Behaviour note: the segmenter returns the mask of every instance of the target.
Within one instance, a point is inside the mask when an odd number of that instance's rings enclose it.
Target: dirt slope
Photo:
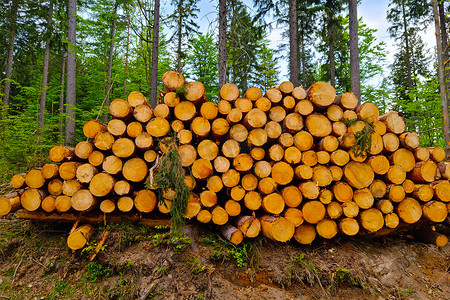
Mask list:
[[[94,241],[85,253],[72,253],[64,244],[70,225],[33,223],[14,219],[0,221],[0,299],[261,299],[450,299],[450,246],[439,249],[434,246],[418,243],[404,236],[381,240],[367,240],[343,238],[329,243],[320,242],[308,247],[293,243],[279,244],[261,237],[235,248],[226,242],[210,228],[187,228],[187,235],[177,238],[170,238],[165,229],[155,230],[129,224],[112,226],[107,245],[92,263],[88,263],[87,254],[95,245]],[[93,240],[98,240],[103,228],[98,228]]]

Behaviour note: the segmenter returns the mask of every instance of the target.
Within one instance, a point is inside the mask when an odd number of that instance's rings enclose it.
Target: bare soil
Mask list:
[[[345,237],[328,242],[319,241],[310,246],[302,246],[295,243],[276,243],[263,237],[248,241],[237,247],[232,246],[215,233],[213,227],[201,227],[186,226],[184,236],[170,237],[166,229],[152,229],[127,223],[111,227],[106,247],[99,253],[93,262],[88,262],[88,255],[105,228],[98,228],[86,250],[73,253],[66,247],[66,238],[71,225],[48,223],[33,223],[13,218],[0,220],[0,299],[241,299],[450,299],[450,246],[439,249],[435,246],[416,242],[406,235],[380,239],[349,238]]]

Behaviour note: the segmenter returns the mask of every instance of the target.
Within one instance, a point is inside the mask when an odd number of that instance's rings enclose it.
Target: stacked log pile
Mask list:
[[[154,109],[140,92],[131,92],[126,99],[115,99],[108,108],[113,119],[106,125],[92,119],[84,125],[83,132],[88,139],[71,148],[59,145],[50,150],[49,157],[52,163],[13,177],[11,183],[16,190],[15,194],[0,198],[0,216],[22,208],[19,217],[48,219],[56,213],[59,217],[77,212],[97,211],[120,218],[138,212],[143,216],[157,216],[168,213],[177,196],[175,192],[146,188],[145,183],[167,150],[166,141],[176,135],[180,162],[185,171],[184,181],[191,191],[184,217],[201,223],[213,223],[220,227],[223,235],[234,244],[262,234],[273,240],[285,242],[293,238],[301,244],[310,244],[318,236],[328,240],[339,234],[352,236],[365,233],[386,234],[402,228],[412,229],[445,221],[450,207],[450,164],[445,161],[445,151],[440,147],[422,148],[417,133],[407,131],[403,117],[393,110],[381,116],[376,105],[367,102],[359,106],[357,98],[350,92],[337,96],[334,88],[326,82],[316,82],[306,90],[287,81],[265,92],[254,86],[242,94],[234,83],[227,83],[220,90],[219,103],[207,102],[204,85],[199,82],[185,82],[183,75],[174,71],[167,71],[162,78],[165,89],[162,100]],[[82,225],[71,233],[68,242],[72,249],[82,248],[92,231],[92,226]],[[441,246],[448,242],[445,236],[428,234]],[[164,201],[158,203],[158,194],[162,194]]]

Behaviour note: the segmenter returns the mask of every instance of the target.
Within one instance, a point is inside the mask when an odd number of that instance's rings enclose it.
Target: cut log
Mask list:
[[[212,222],[217,225],[223,225],[227,223],[229,219],[229,215],[227,213],[225,209],[220,206],[215,206],[211,213],[212,215]]]
[[[41,203],[41,207],[45,212],[49,213],[55,211],[56,207],[56,197],[54,196],[48,196],[44,198]],[[1,214],[1,201],[0,203],[0,216]]]
[[[315,107],[319,108],[323,108],[333,104],[336,97],[336,92],[333,86],[325,82],[318,81],[312,84],[307,91],[307,95],[309,100],[313,103]]]
[[[314,142],[313,136],[308,132],[306,131],[301,131],[297,133],[296,133],[293,138],[294,145],[301,151],[306,151],[312,149]]]
[[[423,183],[432,182],[434,179],[436,174],[437,168],[436,162],[429,160],[426,161],[421,161],[417,163],[416,164],[413,170],[408,174],[410,179],[415,182],[418,183]]]
[[[304,116],[308,116],[310,114],[314,111],[314,106],[310,100],[304,99],[297,103],[295,110],[299,113]]]
[[[76,173],[77,169],[81,164],[82,163],[70,162],[63,162],[59,167],[59,175],[62,179],[67,180],[73,179],[76,177]]]
[[[356,142],[356,138],[354,133],[353,133],[348,132],[343,135],[339,137],[338,142],[339,140],[339,146],[343,149],[349,149],[354,146]]]
[[[384,214],[389,214],[393,212],[394,208],[393,204],[390,200],[385,199],[378,201],[376,204],[376,208],[377,208]]]
[[[71,204],[74,209],[78,211],[86,211],[90,210],[96,206],[97,204],[97,200],[91,192],[90,190],[84,189],[80,189],[72,196],[71,200]]]
[[[412,192],[412,196],[417,200],[419,200],[423,202],[427,202],[431,200],[433,198],[434,194],[434,190],[432,186],[428,184],[415,184],[414,191]]]
[[[165,89],[168,92],[174,92],[180,88],[185,84],[185,80],[184,76],[180,73],[176,71],[166,71],[163,75],[161,79]]]
[[[415,165],[415,161],[414,154],[410,151],[404,148],[403,148],[396,150],[389,158],[389,159],[392,164],[399,165],[405,172],[409,172],[413,169]]]
[[[433,185],[434,193],[437,199],[444,202],[449,203],[450,201],[450,182],[448,181],[441,181],[434,184]]]
[[[359,231],[360,228],[357,220],[353,218],[344,218],[340,220],[339,221],[339,230],[344,234],[348,236],[352,236],[356,235]]]
[[[131,191],[131,184],[128,182],[124,180],[119,180],[121,181],[117,181],[114,185],[114,192],[116,195],[123,196],[128,195]]]
[[[10,183],[13,188],[15,189],[19,189],[23,187],[25,182],[25,174],[15,174],[12,178]],[[52,164],[48,164],[54,167],[48,167],[54,170],[52,172],[52,176],[55,172],[54,171],[55,167],[56,169],[56,176],[58,173],[59,166]],[[49,179],[44,176],[44,174],[41,174],[45,177],[43,178]],[[43,168],[47,165],[47,164],[45,166],[44,164]],[[42,171],[42,169],[40,170]]]
[[[215,175],[212,176],[208,178],[206,186],[209,190],[214,192],[217,193],[221,191],[223,187],[223,183],[221,178],[219,176]]]
[[[357,113],[358,117],[365,119],[368,122],[372,123],[378,119],[380,113],[378,107],[374,104],[370,102],[366,102],[356,108],[355,110]]]
[[[440,146],[437,146],[429,148],[430,151],[431,159],[437,163],[439,163],[445,160],[446,158],[446,154],[444,149]]]
[[[312,136],[321,138],[331,134],[332,130],[332,125],[329,119],[325,116],[321,114],[317,113],[312,113],[306,118],[305,125],[307,129],[311,134]]]
[[[90,155],[88,159],[89,163],[93,165],[94,166],[99,166],[103,163],[105,156],[102,152],[98,151],[93,151]]]
[[[109,106],[109,112],[113,118],[118,119],[126,119],[130,118],[133,113],[132,107],[131,106],[129,102],[123,99],[118,98],[112,101]]]
[[[386,133],[382,138],[383,140],[384,150],[388,152],[392,152],[396,151],[399,147],[399,138],[393,133]]]
[[[400,116],[398,112],[394,111],[388,111],[390,112],[386,113],[378,118],[378,120],[382,121],[386,126],[388,132],[394,133],[396,134],[400,134],[404,132],[406,128],[406,124],[405,119],[401,116]]]
[[[337,122],[333,122],[332,125],[332,133],[333,135],[338,137],[344,135],[347,131],[347,127],[344,122],[339,121]]]
[[[169,107],[174,107],[180,102],[180,98],[179,97],[176,93],[177,92],[167,92],[164,96],[164,103]]]
[[[420,141],[420,139],[417,133],[413,132],[403,132],[399,137],[400,142],[402,146],[409,149],[409,150],[413,150],[419,147]]]
[[[145,189],[146,190],[141,190],[136,193],[134,200],[134,205],[139,212],[147,213],[152,212],[155,208],[157,204],[158,200],[156,195],[153,191]]]
[[[182,101],[176,105],[174,109],[174,115],[176,119],[186,122],[193,120],[196,114],[196,109],[195,105],[191,102],[187,101]]]
[[[55,198],[55,209],[60,213],[65,213],[69,211],[72,208],[71,197],[70,197],[66,195],[61,195]]]
[[[287,115],[283,121],[283,127],[286,129],[284,130],[292,133],[295,133],[303,129],[304,125],[302,116],[298,113],[291,113]],[[330,126],[331,128],[331,123]]]
[[[134,108],[133,115],[136,121],[143,123],[147,123],[153,116],[153,111],[150,105],[146,102],[143,104],[139,105]],[[174,99],[178,99],[179,101],[179,97]]]
[[[287,111],[291,111],[295,108],[296,104],[296,101],[292,96],[288,95],[290,96],[285,96],[282,101],[282,105]]]
[[[95,147],[103,151],[107,151],[111,149],[113,144],[115,140],[114,136],[110,133],[106,131],[104,132],[100,132],[95,136],[94,143]]]
[[[77,228],[74,232],[70,233],[67,242],[68,247],[72,250],[78,250],[84,247],[89,240],[93,233],[94,229],[92,225],[88,224],[84,224]]]
[[[249,146],[253,146],[260,147],[266,144],[268,138],[265,130],[261,128],[257,128],[250,131],[248,136],[247,138],[247,142]]]
[[[233,160],[233,168],[240,172],[246,172],[250,170],[253,166],[253,159],[249,154],[245,153],[239,153]]]
[[[427,148],[421,147],[417,147],[414,151],[414,155],[417,161],[425,161],[429,160],[430,156],[430,152]]]
[[[207,178],[212,174],[213,170],[213,169],[212,165],[210,161],[202,158],[196,160],[195,161],[192,165],[192,175],[197,179],[198,179],[202,180]]]
[[[137,91],[133,91],[129,94],[128,95],[127,100],[133,108],[139,105],[141,105],[145,103],[148,103],[147,100],[143,94]]]
[[[93,139],[98,133],[105,132],[107,129],[107,127],[103,124],[95,120],[88,120],[83,126],[83,134],[88,138]]]
[[[318,235],[322,237],[322,238],[329,239],[333,238],[337,233],[338,232],[338,228],[336,223],[334,220],[326,219],[322,219],[316,226],[316,230]]]
[[[180,162],[182,167],[190,167],[194,163],[197,158],[197,151],[194,146],[190,145],[180,145],[182,146],[178,147],[178,152],[180,156]]]
[[[191,143],[193,137],[192,132],[192,131],[186,129],[182,129],[177,135],[178,140],[181,145],[187,144]]]
[[[184,129],[185,127],[184,128],[184,123],[180,120],[173,120],[171,123],[171,127],[174,132],[177,133]]]
[[[21,199],[19,195],[11,197],[0,196],[0,216],[3,216],[16,211],[17,210],[21,207]]]
[[[139,135],[144,131],[142,124],[138,122],[132,122],[127,125],[127,133],[128,137],[132,138],[136,138]]]
[[[331,201],[326,207],[327,215],[332,219],[339,219],[343,214],[343,209],[341,204],[335,201]]]
[[[294,140],[293,136],[289,133],[283,133],[279,136],[278,141],[278,143],[283,147],[285,148],[290,147],[293,145],[294,145]]]
[[[194,134],[199,137],[206,137],[209,133],[211,130],[211,125],[209,121],[203,117],[197,117],[192,121],[191,125],[191,129]]]
[[[316,153],[317,159],[317,163],[322,164],[320,165],[325,165],[329,163],[331,157],[329,153],[325,151],[319,151],[317,152]]]
[[[287,186],[281,191],[284,202],[288,207],[294,208],[299,206],[302,201],[303,197],[301,192],[297,187],[293,186]]]
[[[261,207],[262,203],[262,198],[260,194],[260,193],[254,191],[250,191],[246,193],[244,197],[244,204],[246,208],[253,211],[257,210]]]
[[[257,188],[258,184],[258,179],[255,175],[251,174],[247,174],[243,176],[241,180],[241,185],[244,190],[249,191],[254,190]]]
[[[236,124],[232,126],[230,130],[230,138],[238,142],[244,142],[247,138],[249,133],[245,126],[241,124]]]
[[[229,102],[225,100],[220,100],[217,105],[219,114],[225,116],[231,111],[232,107],[230,103],[231,102]]]
[[[284,162],[276,162],[272,167],[271,176],[277,184],[284,185],[289,184],[292,180],[294,176],[294,171],[292,167],[288,164]]]
[[[74,156],[74,149],[61,145],[56,145],[51,148],[49,152],[49,159],[53,162],[59,163],[65,160],[68,160]]]
[[[276,122],[282,122],[286,116],[286,110],[281,106],[274,106],[270,109],[269,114],[269,119]]]
[[[102,165],[102,169],[107,173],[113,175],[118,174],[121,170],[122,172],[123,164],[123,163],[121,159],[114,155],[109,155],[111,156],[106,157],[103,162]]]
[[[335,198],[340,202],[347,202],[352,200],[354,195],[353,190],[350,185],[344,182],[338,182],[333,186],[332,190]]]
[[[83,141],[78,143],[77,144],[74,151],[74,152],[76,156],[82,159],[87,159],[94,149],[94,145],[91,142],[87,141]]]
[[[240,181],[240,173],[234,169],[230,169],[228,170],[222,174],[222,181],[224,185],[225,186],[230,188],[238,185]],[[212,168],[211,171],[212,173]]]
[[[250,150],[250,154],[253,159],[257,161],[263,160],[266,154],[264,148],[259,147],[255,147]]]
[[[406,196],[406,193],[403,187],[403,185],[396,185],[390,184],[386,186],[387,198],[392,201],[397,203],[401,202]]]
[[[343,169],[338,166],[330,166],[329,168],[332,175],[333,181],[340,181],[342,179],[343,175]]]
[[[224,205],[224,208],[228,215],[232,217],[238,216],[241,212],[241,205],[237,202],[233,200],[229,199],[231,200],[227,200]]]
[[[55,178],[48,183],[47,189],[50,194],[56,196],[57,196],[63,193],[62,192],[63,181],[59,179]]]
[[[170,124],[166,119],[158,117],[156,117],[149,121],[149,122],[146,126],[146,131],[151,135],[154,137],[162,137],[166,136],[169,132],[171,128]]]
[[[247,98],[243,97],[241,97],[237,99],[234,104],[237,109],[241,110],[244,114],[248,112],[253,108],[253,104],[251,100]]]
[[[441,162],[439,163],[438,164],[438,168],[441,175],[441,178],[449,180],[450,178],[450,163],[448,162]]]
[[[236,245],[240,244],[243,240],[244,236],[241,230],[229,224],[224,226],[221,229],[221,234],[231,243],[235,245]]]
[[[325,206],[319,201],[315,200],[304,203],[302,209],[302,213],[305,220],[307,222],[311,224],[316,224],[322,220],[325,216],[326,210]]]
[[[234,186],[236,187],[232,187],[229,191],[229,194],[232,199],[236,201],[239,201],[243,199],[246,194],[246,190],[244,189],[240,186]]]
[[[425,218],[431,221],[431,222],[438,223],[442,222],[447,218],[448,214],[448,210],[446,204],[442,202],[438,201],[429,201],[422,206],[423,216]]]
[[[90,182],[89,186],[89,190],[94,196],[98,197],[102,197],[107,195],[111,193],[113,189],[114,185],[116,181],[115,180],[110,174],[103,172],[102,172],[93,176],[92,180]]]
[[[229,170],[230,166],[230,162],[227,158],[222,156],[219,156],[214,159],[214,169],[216,172],[223,173]]]
[[[408,194],[413,192],[415,187],[415,185],[413,181],[409,179],[406,179],[402,184],[403,187],[405,191],[405,193],[409,193]]]
[[[116,137],[120,137],[124,135],[125,135],[127,127],[126,123],[124,121],[117,119],[113,119],[108,123],[107,127],[107,131],[111,134]]]
[[[209,210],[204,209],[200,210],[196,216],[198,222],[205,224],[210,223],[212,219],[212,215],[210,211],[209,213]]]
[[[278,185],[272,177],[268,177],[261,179],[258,184],[258,191],[265,195],[275,192],[276,188],[277,190]]]
[[[278,216],[265,215],[260,218],[262,232],[265,236],[273,240],[281,242],[286,242],[293,237],[295,232],[295,228],[294,224],[286,218]]]
[[[310,181],[306,181],[299,184],[298,187],[302,194],[304,198],[309,199],[316,199],[318,198],[320,189],[319,188],[314,182]]]
[[[330,185],[333,180],[331,172],[328,167],[320,165],[319,166],[315,166],[313,169],[313,173],[312,180],[314,182],[320,187],[325,187],[329,185]]]
[[[369,232],[374,232],[380,230],[384,225],[384,219],[383,215],[380,210],[379,210],[375,208],[373,208],[366,210],[362,211],[359,215],[360,223],[363,228]]]
[[[297,100],[301,100],[305,99],[307,95],[305,89],[299,86],[293,88],[291,95]]]
[[[407,174],[406,173],[401,166],[397,165],[391,165],[389,168],[389,169],[385,176],[387,182],[388,182],[399,185],[403,183],[403,182],[406,178]]]
[[[280,145],[276,144],[275,144],[271,146],[268,151],[268,160],[272,161],[277,162],[282,160],[284,156],[284,150]]]
[[[385,226],[388,228],[392,228],[390,229],[397,228],[400,222],[400,220],[397,214],[395,213],[390,213],[384,216],[385,222]]]
[[[433,244],[437,246],[438,247],[443,247],[447,245],[449,240],[447,236],[438,232],[433,230],[430,226],[422,228],[421,228],[413,232],[415,238],[419,240],[420,241]]]
[[[350,156],[349,156],[348,152],[345,151],[341,149],[336,149],[338,150],[333,151],[330,156],[330,160],[333,164],[341,167],[347,165],[347,164],[350,160]]]
[[[228,114],[226,118],[227,122],[232,125],[237,123],[241,121],[243,116],[243,115],[242,111],[238,108],[232,108]]]
[[[200,196],[200,200],[201,204],[205,207],[214,207],[217,203],[217,199],[218,201],[217,194],[214,192],[209,190],[205,190],[198,196]]]
[[[338,139],[335,136],[329,135],[320,140],[317,146],[317,150],[329,152],[334,152],[339,147],[339,143]]]
[[[334,105],[330,105],[327,109],[326,115],[329,120],[335,122],[339,121],[341,120],[343,116],[343,112],[342,108],[337,105],[333,104]]]
[[[352,110],[356,108],[358,104],[358,99],[353,92],[346,92],[341,95],[337,97],[334,101],[335,104],[339,105],[345,109]]]
[[[255,108],[257,108],[265,112],[268,112],[271,108],[272,104],[270,100],[268,98],[264,97],[261,97],[257,99],[254,104]]]
[[[359,208],[364,209],[368,209],[372,207],[374,202],[374,197],[371,192],[368,188],[364,188],[356,191],[353,194],[353,200]]]
[[[259,220],[253,216],[243,215],[245,216],[240,216],[236,219],[235,223],[238,228],[243,232],[244,236],[250,238],[258,236],[261,230],[261,224]]]
[[[219,149],[216,143],[210,140],[206,139],[203,139],[197,146],[197,150],[200,157],[209,160],[213,160],[218,156],[219,150]]]
[[[120,197],[117,202],[117,208],[122,212],[127,212],[131,211],[134,206],[134,202],[133,198],[126,196],[122,197]]]
[[[297,242],[301,244],[306,245],[311,244],[314,240],[316,236],[316,229],[314,225],[303,223],[295,229],[294,237]]]
[[[267,195],[263,198],[262,205],[263,209],[268,213],[277,215],[281,213],[284,209],[285,203],[283,198],[280,194],[276,193],[272,193],[268,195]]]
[[[389,160],[383,155],[377,155],[369,158],[369,159],[365,162],[371,166],[375,174],[379,175],[383,175],[387,173],[389,170]]]
[[[372,126],[375,132],[382,136],[386,133],[386,125],[382,122],[377,120],[372,123]]]
[[[278,139],[282,133],[283,131],[282,127],[281,126],[278,122],[272,121],[268,121],[264,128],[265,132],[266,131],[268,138],[272,140],[274,139]]]
[[[227,83],[223,85],[220,90],[220,99],[222,99],[228,101],[233,101],[237,99],[239,97],[240,93],[240,92],[237,86],[233,83]]]
[[[300,210],[296,208],[287,208],[284,213],[284,217],[293,223],[295,227],[297,227],[301,225],[304,221],[303,216],[301,210]]]
[[[325,189],[321,189],[319,193],[319,198],[318,198],[320,202],[324,204],[328,204],[333,200],[334,196],[334,195],[331,190]]]
[[[148,169],[147,164],[143,159],[137,158],[134,158],[127,160],[123,166],[122,173],[125,178],[126,179],[132,182],[140,182],[144,180],[147,176]]]
[[[246,92],[245,93],[245,97],[252,101],[256,101],[257,99],[261,98],[263,93],[262,92],[260,88],[256,87],[253,86],[253,87],[248,88]]]
[[[62,192],[64,195],[71,196],[82,187],[81,183],[77,180],[65,180],[62,186]]]
[[[248,126],[248,127],[253,129],[256,128],[260,128],[264,126],[267,122],[267,117],[265,113],[261,110],[257,108],[253,108],[246,114],[243,120],[244,125]]]
[[[36,189],[43,187],[46,181],[46,179],[44,178],[40,169],[32,169],[28,171],[25,176],[25,183],[28,187]]]
[[[384,145],[383,140],[381,135],[376,132],[373,132],[371,136],[371,145],[370,149],[369,154],[374,155],[376,155],[382,152],[384,148]]]
[[[397,213],[400,219],[404,222],[410,224],[416,223],[421,218],[422,214],[422,208],[418,201],[412,198],[408,197],[405,198],[405,199],[400,202],[397,208]]]
[[[371,183],[371,184],[369,188],[374,198],[382,198],[386,195],[387,189],[386,183],[384,181],[377,179]]]
[[[148,133],[147,132],[143,132],[137,136],[134,141],[135,146],[139,149],[142,150],[148,150],[152,148],[153,146],[153,140],[152,136]],[[131,149],[134,149],[134,147],[130,147],[132,148],[126,153],[121,154],[124,155],[128,155],[129,152],[130,153],[131,153]],[[114,151],[114,144],[113,146],[113,153]],[[131,156],[132,154],[129,155],[129,156],[125,156],[127,157]],[[123,156],[118,156],[121,157]]]
[[[153,110],[153,115],[156,117],[166,118],[167,119],[169,117],[170,111],[169,107],[165,104],[164,103],[160,103],[156,105],[156,106]]]
[[[222,118],[215,118],[211,125],[211,131],[215,137],[221,137],[228,133],[230,129],[230,125],[226,119]]]
[[[280,102],[282,99],[282,94],[280,90],[275,88],[269,88],[266,92],[265,96],[273,103],[275,104]]]
[[[367,187],[371,184],[374,179],[374,174],[373,170],[371,166],[363,163],[355,162],[349,162],[344,169],[344,175],[348,183],[353,187],[357,189],[361,189]]]
[[[254,169],[253,171],[256,176],[260,178],[264,178],[270,176],[272,168],[272,167],[269,162],[265,161],[259,161],[254,165]]]
[[[357,113],[353,110],[344,110],[343,115],[343,119],[352,120],[357,119]]]

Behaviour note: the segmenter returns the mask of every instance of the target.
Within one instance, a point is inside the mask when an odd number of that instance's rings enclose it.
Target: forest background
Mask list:
[[[151,101],[155,102],[162,88],[161,77],[166,70],[173,69],[180,71],[190,80],[198,80],[205,84],[208,100],[217,102],[219,86],[223,81],[236,83],[242,92],[253,85],[265,90],[287,79],[306,88],[316,81],[330,82],[339,93],[352,90],[350,56],[349,3],[356,6],[356,0],[264,0],[260,1],[212,0],[208,3],[215,11],[208,11],[195,0],[38,0],[2,0],[0,8],[0,95],[2,102],[0,121],[0,184],[6,184],[12,175],[43,164],[51,146],[58,144],[72,145],[83,139],[82,126],[88,120],[98,118],[106,123],[108,119],[107,110],[110,99],[125,98],[131,90],[141,91]],[[393,109],[399,111],[406,117],[408,129],[419,133],[422,147],[445,144],[436,48],[423,41],[424,32],[435,32],[435,16],[439,24],[442,61],[448,63],[449,53],[447,34],[450,29],[450,2],[441,0],[436,3],[437,12],[433,14],[432,1],[400,0],[376,1],[388,4],[385,12],[391,44],[377,40],[377,29],[367,24],[364,18],[358,18],[358,37],[361,102],[374,102],[382,112]],[[450,91],[450,74],[448,66],[444,71],[444,94]],[[275,43],[273,35],[280,35]]]

